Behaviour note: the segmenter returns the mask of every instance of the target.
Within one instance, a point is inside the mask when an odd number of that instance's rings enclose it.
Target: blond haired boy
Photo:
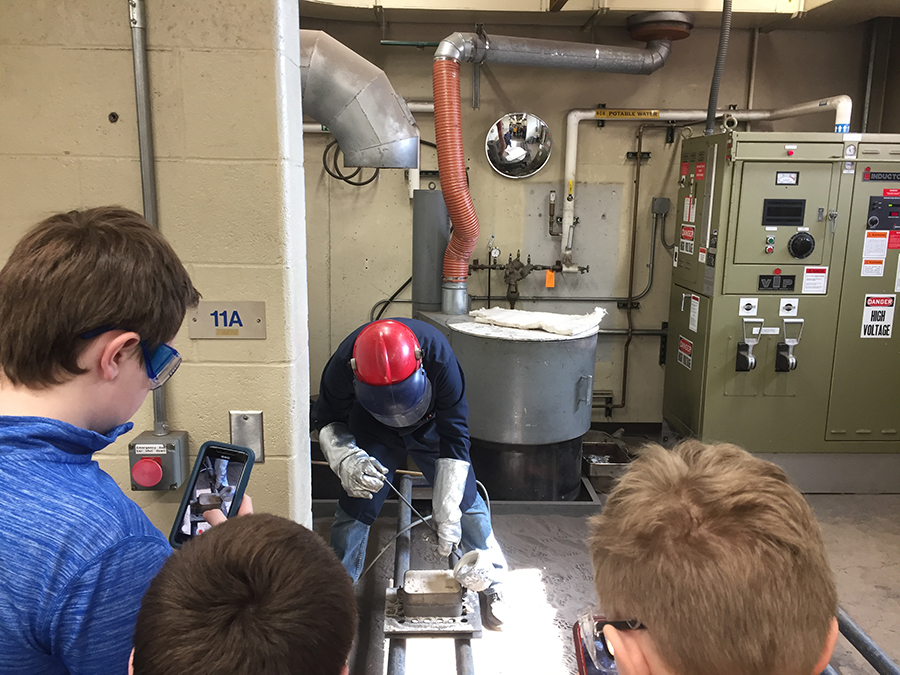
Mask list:
[[[817,523],[810,507],[780,468],[730,444],[708,445],[691,439],[669,451],[657,445],[647,446],[610,494],[601,514],[592,518],[589,542],[600,605],[607,618],[617,624],[602,626],[603,637],[622,675],[819,675],[828,663],[838,634],[836,588]]]

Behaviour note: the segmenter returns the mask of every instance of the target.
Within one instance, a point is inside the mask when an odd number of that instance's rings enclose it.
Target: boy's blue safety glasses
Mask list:
[[[146,371],[151,383],[151,389],[154,390],[162,386],[176,371],[182,361],[181,355],[173,347],[163,342],[152,352],[148,350],[142,341],[140,345],[142,350]]]
[[[159,389],[175,372],[183,360],[181,356],[173,347],[163,342],[152,351],[147,348],[146,344],[142,341],[140,345],[147,375],[151,383],[151,390]],[[82,339],[90,339],[108,331],[117,329],[128,330],[123,328],[112,326],[104,326],[80,335]]]

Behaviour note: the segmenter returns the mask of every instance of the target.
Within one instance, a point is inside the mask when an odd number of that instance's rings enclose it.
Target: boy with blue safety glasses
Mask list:
[[[151,390],[164,384],[182,360],[171,344],[188,309],[200,298],[180,260],[165,239],[137,213],[115,206],[56,214],[39,223],[19,241],[0,273],[0,608],[0,674],[29,672],[95,674],[126,673],[135,620],[143,593],[171,551],[166,539],[91,456],[133,428],[129,421]]]

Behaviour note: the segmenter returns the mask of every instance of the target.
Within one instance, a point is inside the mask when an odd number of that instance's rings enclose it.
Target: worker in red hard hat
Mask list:
[[[469,456],[468,412],[463,372],[444,334],[426,322],[409,319],[389,319],[372,322],[354,331],[341,344],[325,366],[313,415],[322,451],[343,487],[331,533],[331,544],[355,582],[361,576],[370,526],[378,515],[389,491],[385,484],[410,455],[433,489],[433,520],[438,536],[438,554],[446,557],[460,544],[463,553],[478,550],[494,569],[490,579],[471,586],[483,592],[484,622],[488,628],[500,628],[503,610],[500,582],[508,565],[493,534],[488,507],[478,491]]]

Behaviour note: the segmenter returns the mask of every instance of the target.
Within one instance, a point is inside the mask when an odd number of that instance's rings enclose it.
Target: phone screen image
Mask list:
[[[177,548],[193,537],[203,533],[211,527],[204,518],[204,513],[211,510],[219,510],[228,518],[237,513],[254,459],[251,450],[223,444],[205,443],[198,455],[170,537],[170,542]]]

